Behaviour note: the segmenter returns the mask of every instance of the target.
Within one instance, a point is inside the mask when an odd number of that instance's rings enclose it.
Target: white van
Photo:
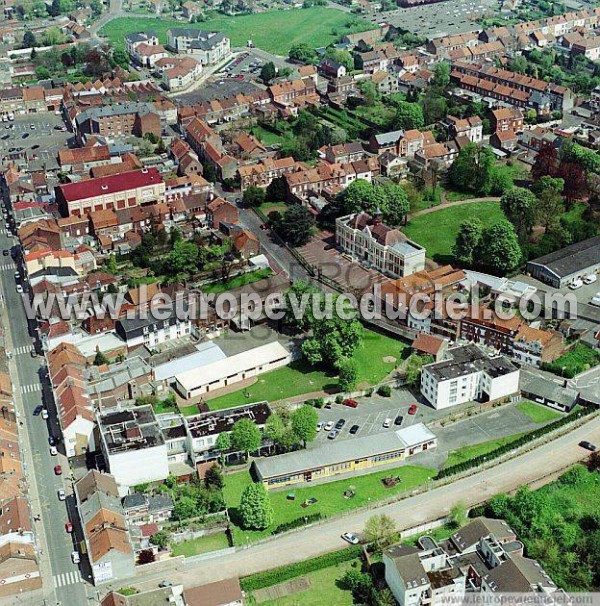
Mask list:
[[[578,289],[583,286],[583,282],[581,279],[577,279],[568,285],[571,290],[575,290]]]

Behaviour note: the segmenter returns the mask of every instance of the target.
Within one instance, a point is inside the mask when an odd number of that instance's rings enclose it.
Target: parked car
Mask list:
[[[78,551],[73,551],[71,554],[71,558],[73,563],[75,564],[79,564],[81,560],[80,557],[80,555]]]
[[[352,426],[349,431],[349,434],[355,435],[358,431],[359,429],[359,425],[356,425],[356,424]]]
[[[73,531],[73,525],[71,521],[67,521],[65,524],[65,529],[67,533],[72,533]]]
[[[43,409],[41,413],[41,417],[43,420],[47,420],[49,416],[48,411],[45,409]]]
[[[322,430],[324,424],[321,422],[319,422],[316,426],[316,431],[318,432]]]
[[[595,452],[597,449],[596,445],[588,441],[584,440],[579,443],[579,446],[583,448],[592,452]]]
[[[572,290],[574,290],[578,289],[583,286],[583,281],[580,279],[575,280],[569,284],[569,288]]]
[[[390,418],[386,418],[383,423],[383,427],[385,428],[389,428],[390,427],[392,423],[392,419]]]
[[[394,421],[394,425],[398,426],[402,425],[403,420],[403,416],[401,415],[397,415]]]
[[[352,399],[346,399],[344,400],[343,401],[343,405],[353,408],[357,408],[358,407],[358,403],[356,400]]]
[[[411,415],[415,415],[417,411],[417,405],[412,403],[408,410],[408,414]]]
[[[61,501],[65,501],[66,499],[66,494],[64,489],[59,489],[57,492],[58,499]]]
[[[50,453],[52,456],[56,456],[58,454],[58,450],[57,450],[56,446],[50,446]]]
[[[54,472],[56,476],[62,475],[62,468],[60,465],[56,465],[55,467],[54,465]]]
[[[355,545],[359,543],[359,539],[355,534],[348,532],[346,532],[341,535],[342,539],[353,545]]]
[[[163,581],[162,581],[157,585],[161,588],[168,588],[173,586],[173,583],[169,581],[165,580]]]
[[[16,287],[16,292],[20,294],[24,293],[23,292],[23,286],[19,284],[17,284]]]
[[[334,426],[334,422],[332,421],[330,421],[325,424],[324,429],[326,431],[330,431],[332,430]]]
[[[328,439],[330,439],[332,440],[336,438],[339,433],[340,432],[336,429],[334,429],[328,433]]]
[[[597,275],[595,274],[588,274],[590,275],[586,275],[583,279],[583,282],[586,284],[591,284],[596,282],[597,280]]]
[[[346,422],[346,420],[342,418],[340,419],[339,419],[335,425],[335,427],[337,430],[341,430],[344,426]]]
[[[10,253],[11,252],[7,249],[4,249],[3,252],[3,256],[8,256]]]
[[[36,416],[40,415],[43,409],[43,405],[39,405],[35,407],[33,411],[33,415]]]

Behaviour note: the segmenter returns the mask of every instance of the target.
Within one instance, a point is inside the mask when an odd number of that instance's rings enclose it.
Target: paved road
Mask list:
[[[0,277],[2,292],[2,301],[6,308],[9,324],[7,349],[13,352],[9,367],[18,406],[22,412],[24,434],[23,445],[32,458],[33,470],[29,468],[28,481],[32,489],[31,507],[34,515],[41,514],[41,521],[36,528],[40,542],[44,591],[48,606],[60,601],[61,606],[80,606],[88,602],[79,570],[71,561],[70,555],[73,550],[73,536],[65,532],[65,524],[69,518],[66,506],[73,508],[72,496],[66,503],[58,501],[57,492],[62,487],[69,493],[71,489],[68,477],[55,475],[53,469],[56,464],[61,464],[64,474],[68,474],[69,467],[66,457],[50,455],[48,441],[49,432],[60,435],[53,408],[49,406],[51,414],[48,424],[40,416],[34,417],[31,411],[49,395],[41,392],[44,376],[41,357],[31,358],[30,351],[33,344],[20,295],[16,292],[14,275],[16,267],[10,256],[1,256]],[[0,230],[0,250],[10,247],[17,241],[7,236],[4,224]]]
[[[510,492],[523,485],[535,482],[580,460],[590,454],[576,446],[580,440],[588,440],[600,444],[600,418],[595,418],[568,434],[507,462],[449,484],[386,506],[376,508],[378,512],[387,514],[397,521],[399,529],[407,529],[447,515],[455,503],[464,502],[468,507],[481,503],[499,492]],[[281,536],[269,542],[241,550],[237,552],[184,567],[186,574],[176,573],[170,576],[170,581],[181,582],[188,587],[240,575],[245,575],[307,559],[345,546],[339,535],[346,531],[361,532],[366,520],[373,514],[373,510],[363,511],[296,533]],[[136,586],[141,586],[146,578],[131,582]],[[149,586],[156,581],[147,578]]]

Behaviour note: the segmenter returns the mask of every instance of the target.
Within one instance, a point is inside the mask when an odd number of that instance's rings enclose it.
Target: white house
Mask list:
[[[230,39],[220,32],[207,31],[191,28],[172,28],[167,31],[167,46],[174,51],[180,53],[191,53],[204,65],[217,63],[229,56],[231,51],[230,44]]]
[[[497,400],[519,392],[519,369],[507,358],[503,356],[491,357],[474,345],[466,345],[449,349],[446,353],[447,359],[423,366],[421,378],[421,393],[437,410],[472,401],[484,402]]]
[[[187,318],[178,318],[174,307],[168,318],[164,318],[162,313],[157,312],[148,312],[146,318],[141,317],[135,318],[124,318],[117,321],[115,325],[115,332],[127,345],[129,349],[143,345],[153,347],[166,341],[175,339],[191,334],[191,321]]]

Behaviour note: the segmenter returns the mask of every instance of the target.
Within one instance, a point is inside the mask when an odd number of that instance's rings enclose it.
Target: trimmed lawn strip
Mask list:
[[[324,47],[339,40],[344,34],[366,30],[372,27],[368,22],[338,10],[320,7],[306,9],[280,10],[232,17],[214,13],[203,23],[185,23],[186,27],[190,28],[223,32],[230,38],[232,47],[245,47],[249,38],[253,40],[255,46],[268,52],[280,55],[286,55],[291,47],[298,43],[306,43],[312,48]],[[163,17],[159,19],[138,17],[134,18],[116,18],[101,28],[100,35],[108,37],[114,48],[125,49],[124,37],[128,34],[144,30],[155,31],[158,35],[160,44],[166,44],[166,30],[176,27],[182,27],[181,21]]]
[[[396,468],[376,471],[367,474],[310,486],[289,487],[278,491],[270,491],[269,495],[274,511],[274,522],[271,528],[261,531],[244,530],[239,527],[237,510],[242,492],[252,481],[249,473],[245,471],[225,475],[224,497],[233,525],[233,533],[236,545],[244,545],[270,535],[272,530],[279,525],[318,512],[325,518],[340,512],[351,510],[400,493],[409,491],[423,484],[437,472],[433,469],[412,465],[403,465]],[[386,476],[398,476],[402,479],[395,487],[386,488],[381,481]],[[305,508],[301,506],[304,501],[313,497],[319,500],[315,504]],[[355,492],[355,496],[348,499],[343,494],[351,486]],[[287,500],[288,493],[295,493],[295,500]]]
[[[518,404],[516,408],[531,419],[534,423],[547,423],[555,420],[563,416],[560,412],[555,411],[543,405],[530,401],[526,401]]]
[[[174,558],[181,555],[188,557],[195,555],[228,548],[229,546],[227,538],[224,532],[219,532],[214,534],[200,537],[199,538],[172,545],[172,554]]]
[[[320,391],[337,392],[337,381],[333,372],[317,369],[300,359],[287,366],[271,371],[259,376],[257,382],[246,388],[207,401],[212,411],[264,400],[269,402]],[[378,383],[394,370],[395,364],[384,362],[383,358],[390,356],[399,360],[406,345],[402,342],[381,334],[365,329],[363,335],[363,341],[353,356],[358,368],[358,384],[366,382],[373,385]]]
[[[202,292],[206,294],[213,293],[222,293],[246,285],[251,284],[272,275],[273,271],[269,268],[265,268],[239,275],[225,282],[217,282],[201,286]]]
[[[450,467],[454,465],[459,464],[479,456],[483,456],[492,451],[519,438],[524,434],[514,434],[514,435],[487,441],[477,444],[465,446],[450,452],[444,467]]]
[[[468,218],[479,218],[485,227],[494,224],[505,217],[498,203],[492,202],[475,202],[458,206],[443,208],[427,214],[416,217],[409,222],[402,230],[408,237],[426,248],[428,257],[445,261],[452,261],[452,250],[461,222]]]

